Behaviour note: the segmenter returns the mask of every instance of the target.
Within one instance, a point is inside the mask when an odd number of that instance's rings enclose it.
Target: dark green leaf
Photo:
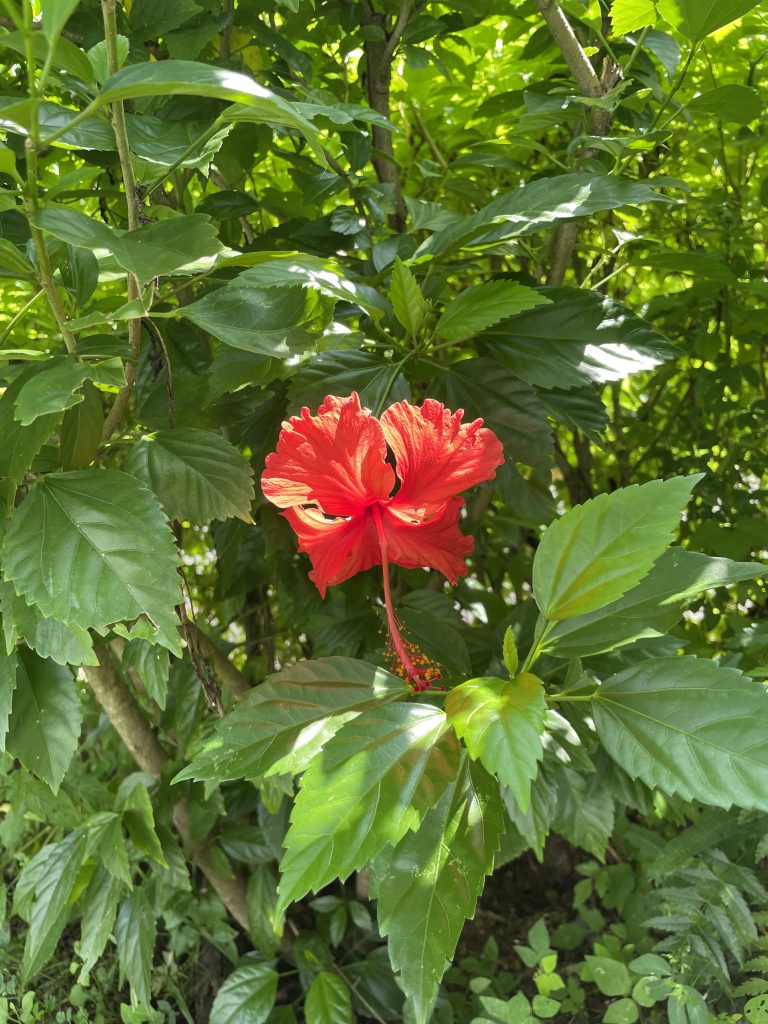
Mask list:
[[[156,632],[156,640],[179,653],[175,607],[181,599],[179,578],[176,571],[178,556],[166,519],[154,496],[130,475],[114,470],[84,470],[52,475],[39,480],[15,514],[3,545],[5,577],[28,602],[36,604],[43,615],[103,631],[112,624],[144,619]]]
[[[321,971],[312,982],[306,996],[304,1012],[306,1024],[353,1024],[355,1018],[353,1014],[349,987],[341,977],[328,971]]]
[[[392,363],[372,353],[351,349],[347,350],[320,353],[301,366],[291,381],[288,392],[291,409],[296,412],[304,405],[314,412],[328,395],[344,397],[357,390],[362,406],[372,409],[378,408],[380,400],[384,397],[393,373]],[[397,373],[385,401],[385,408],[391,403],[412,398],[407,380],[402,373]]]
[[[81,389],[83,401],[67,410],[62,420],[60,432],[60,447],[62,468],[66,470],[85,468],[90,465],[95,457],[101,442],[104,420],[101,392],[89,381],[85,381]]]
[[[290,666],[253,690],[217,727],[214,737],[203,751],[177,776],[177,780],[192,778],[207,779],[257,778],[261,776],[303,770],[322,745],[350,716],[386,701],[402,699],[410,692],[403,680],[369,663],[346,658],[329,658],[305,662]]]
[[[53,791],[57,792],[77,746],[81,723],[81,706],[75,682],[70,671],[48,659],[44,660],[31,651],[20,648],[18,652],[16,684],[6,746],[7,751],[47,782]]]
[[[23,978],[27,980],[35,976],[53,953],[68,919],[70,909],[68,903],[84,856],[85,836],[80,830],[71,833],[58,843],[53,844],[51,854],[47,859],[45,869],[37,880],[26,939],[22,967]]]
[[[128,26],[132,37],[142,42],[156,39],[169,33],[178,28],[201,11],[200,6],[193,0],[166,0],[160,5],[154,0],[132,0],[128,22]]]
[[[384,852],[374,865],[375,894],[378,899],[378,920],[382,933],[388,935],[390,956],[394,970],[399,970],[402,984],[413,1005],[416,1022],[427,1022],[448,957],[453,957],[465,918],[472,918],[487,874],[492,870],[494,856],[505,825],[497,785],[480,767],[465,762],[459,776],[443,794],[438,804],[425,815],[417,831],[405,835],[393,850]]]
[[[149,1004],[152,992],[152,966],[156,935],[156,924],[155,917],[147,896],[143,888],[137,888],[120,906],[115,931],[118,957],[121,973],[129,982],[134,997],[138,1003]]]
[[[542,289],[541,294],[550,300],[550,304],[530,310],[500,324],[482,335],[484,348],[515,375],[531,384],[545,388],[573,388],[591,382],[601,383],[621,379],[632,373],[651,369],[674,355],[675,351],[664,336],[621,304],[603,294],[583,289],[562,287]]]
[[[278,913],[311,890],[317,891],[337,877],[343,879],[371,859],[387,844],[395,845],[409,829],[417,827],[427,809],[434,805],[456,776],[459,756],[458,745],[442,710],[419,704],[393,704],[370,709],[343,725],[305,772],[291,817],[291,825],[284,841]]]
[[[472,336],[501,321],[531,308],[547,304],[551,300],[535,290],[510,281],[487,281],[464,291],[449,303],[436,325],[435,332],[441,339],[454,340]]]
[[[41,416],[28,426],[22,426],[16,418],[15,400],[27,382],[32,380],[39,370],[36,366],[23,371],[7,388],[5,392],[0,398],[0,436],[2,440],[0,447],[0,478],[8,478],[15,483],[19,483],[31,465],[34,458],[42,446],[48,439],[56,423],[56,415]],[[4,513],[4,509],[0,508],[0,513]]]
[[[536,552],[533,567],[533,585],[537,603],[544,617],[550,620],[566,619],[601,608],[625,594],[645,576],[669,544],[695,484],[701,479],[701,474],[632,486],[599,496],[573,508],[548,528]]]
[[[209,1024],[265,1024],[273,1007],[277,991],[278,975],[271,967],[262,963],[245,963],[234,970],[227,978],[217,992],[211,1011]]]
[[[155,828],[154,814],[149,793],[145,785],[138,780],[121,804],[125,826],[132,843],[139,852],[163,867],[167,865]]]
[[[551,828],[572,844],[580,847],[602,861],[614,826],[614,800],[608,788],[596,784],[590,776],[569,766],[563,766],[557,772],[557,796]]]
[[[17,655],[15,646],[8,653],[4,645],[0,642],[0,750],[5,751],[9,722],[9,718],[12,709],[13,695],[16,685],[17,663]]]
[[[179,428],[146,435],[133,446],[126,461],[125,469],[153,490],[169,517],[201,524],[217,519],[237,517],[251,523],[250,509],[254,498],[253,471],[244,456],[220,434],[214,431],[186,428]]]
[[[530,802],[531,781],[536,776],[539,762],[543,755],[542,738],[547,707],[542,682],[528,672],[509,681],[493,678],[472,679],[450,691],[446,703],[446,715],[474,759],[481,761],[484,767],[510,789],[522,811],[527,812]]]
[[[728,808],[733,805],[768,810],[768,696],[763,685],[733,669],[719,667],[717,663],[693,657],[674,657],[654,660],[620,673],[603,684],[593,702],[594,721],[600,738],[611,757],[633,777],[639,777],[647,784],[686,799]]]
[[[743,563],[712,557],[676,547],[663,553],[644,580],[617,600],[593,612],[558,622],[545,641],[545,649],[559,657],[584,657],[608,651],[641,638],[665,633],[680,619],[685,603],[707,590],[745,580],[754,580],[766,575],[766,567],[760,563]]]

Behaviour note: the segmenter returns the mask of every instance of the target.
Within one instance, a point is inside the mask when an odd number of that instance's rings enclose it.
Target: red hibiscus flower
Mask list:
[[[400,635],[391,600],[388,566],[390,562],[406,568],[431,567],[441,572],[453,583],[466,572],[465,557],[473,550],[474,540],[460,533],[458,522],[463,500],[456,494],[492,477],[503,460],[502,444],[480,419],[462,425],[462,410],[452,413],[439,402],[427,398],[420,408],[403,401],[393,405],[378,419],[361,407],[357,393],[347,398],[327,397],[314,417],[307,408],[283,424],[276,451],[268,456],[261,482],[264,495],[282,510],[299,538],[299,550],[308,553],[313,566],[310,576],[324,597],[327,589],[377,564],[383,564],[385,603],[393,647],[407,679],[417,688],[424,688],[425,670],[417,667],[413,649]],[[387,461],[388,445],[394,455],[395,469]]]

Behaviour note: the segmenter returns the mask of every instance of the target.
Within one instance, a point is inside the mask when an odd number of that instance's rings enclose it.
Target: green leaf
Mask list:
[[[53,67],[63,69],[86,83],[91,83],[93,79],[92,69],[87,57],[80,48],[65,38],[60,38],[53,44]],[[36,63],[43,66],[51,50],[51,43],[44,32],[33,31],[32,36],[32,50]],[[22,31],[4,33],[0,38],[0,47],[11,49],[23,56],[25,55],[25,40]]]
[[[452,958],[465,920],[472,918],[487,874],[492,871],[494,856],[505,826],[497,785],[480,767],[465,760],[459,776],[443,794],[438,804],[424,816],[418,831],[406,834],[393,850],[384,852],[374,865],[374,891],[378,901],[377,915],[382,934],[388,935],[389,953],[393,968],[400,971],[401,982],[413,1005],[417,1024],[426,1024],[448,959]]]
[[[669,544],[695,484],[701,479],[701,474],[627,487],[599,496],[573,508],[548,528],[536,552],[533,565],[533,585],[536,601],[544,617],[549,620],[561,620],[596,610],[619,598],[646,576],[655,561]]]
[[[747,13],[759,5],[759,0],[657,0],[658,9],[662,16],[691,41],[696,42]]]
[[[123,886],[119,879],[110,874],[104,866],[99,865],[94,872],[83,899],[83,913],[81,918],[79,955],[83,965],[80,973],[89,973],[103,952],[109,939],[115,921],[119,896]]]
[[[79,830],[71,833],[58,843],[50,845],[51,852],[46,862],[45,869],[38,878],[35,887],[35,898],[32,906],[26,938],[22,966],[22,977],[25,982],[36,975],[53,953],[69,917],[70,910],[69,901],[82,863],[85,846],[85,834]]]
[[[508,627],[504,634],[503,645],[503,659],[511,680],[516,674],[519,662],[519,657],[512,627]]]
[[[343,880],[377,854],[387,844],[396,844],[408,830],[417,827],[426,810],[433,806],[457,775],[459,747],[442,710],[419,704],[393,704],[370,709],[345,724],[326,744],[321,757],[316,757],[304,774],[284,842],[285,852],[281,864],[278,913],[311,890],[316,892],[337,877]]]
[[[146,787],[140,780],[131,789],[122,805],[123,817],[127,832],[137,851],[163,867],[167,867],[167,863],[155,829],[155,822],[151,799]]]
[[[216,226],[208,217],[202,214],[175,217],[137,228],[131,231],[119,231],[98,220],[66,207],[50,207],[34,215],[33,222],[40,228],[76,247],[103,248],[111,252],[122,267],[144,282],[156,277],[168,275],[204,257],[216,255],[222,248],[218,238]]]
[[[6,747],[11,756],[18,758],[25,767],[39,775],[56,794],[78,744],[81,722],[81,706],[75,682],[70,671],[48,659],[44,659],[21,647],[18,651],[16,682]]]
[[[548,304],[551,300],[540,292],[513,282],[501,280],[485,282],[465,290],[449,303],[436,325],[435,332],[442,339],[453,340],[470,337],[503,320],[534,307]]]
[[[699,95],[687,104],[688,111],[711,114],[724,121],[744,125],[760,117],[763,111],[763,106],[760,95],[756,89],[741,84],[728,84],[713,89]]]
[[[623,379],[632,373],[649,370],[674,356],[675,349],[660,332],[615,300],[598,292],[575,288],[543,288],[540,294],[551,302],[519,315],[482,334],[483,348],[516,376],[537,387],[568,389],[590,384]]]
[[[5,751],[10,716],[12,708],[14,690],[16,686],[17,664],[17,653],[14,645],[10,651],[6,651],[5,646],[0,643],[0,751]]]
[[[446,701],[446,715],[474,759],[481,761],[484,767],[510,789],[523,812],[527,812],[530,804],[531,782],[538,772],[538,763],[543,757],[542,736],[547,708],[543,686],[540,680],[529,672],[507,681],[489,677],[470,680],[451,690]]]
[[[467,420],[482,416],[486,426],[492,429],[503,443],[507,458],[512,462],[518,461],[549,471],[553,448],[552,431],[547,419],[547,413],[533,388],[518,379],[492,359],[479,358],[460,361],[447,369],[436,374],[428,390],[429,396],[440,399],[450,409],[464,408]]]
[[[48,43],[52,44],[57,40],[67,21],[78,5],[79,0],[42,0],[41,6],[42,14],[42,28],[43,34]]]
[[[613,0],[611,11],[612,30],[614,35],[623,35],[656,24],[660,17],[655,0]]]
[[[325,324],[325,307],[318,293],[299,287],[262,291],[252,288],[243,274],[228,284],[209,293],[197,301],[179,309],[178,313],[226,344],[236,348],[271,356],[282,356],[308,349],[314,344],[313,335]]]
[[[426,255],[438,257],[460,248],[485,248],[501,241],[536,233],[562,220],[570,220],[626,205],[669,201],[647,184],[609,175],[597,175],[586,173],[567,173],[558,176],[538,179],[515,190],[501,194],[475,214],[458,219],[451,225],[437,232],[419,247],[415,257]]]
[[[321,971],[312,982],[306,996],[304,1011],[306,1024],[353,1024],[354,1018],[349,987],[340,976],[327,971]]]
[[[268,965],[261,963],[245,963],[234,970],[219,988],[211,1010],[209,1024],[265,1024],[274,1005],[277,990],[278,974]]]
[[[113,623],[147,619],[156,631],[156,639],[171,650],[180,653],[175,608],[181,599],[177,551],[166,519],[154,495],[131,476],[115,470],[84,470],[50,475],[38,481],[15,514],[3,544],[4,575],[28,602],[36,604],[43,615],[104,632]]]
[[[128,23],[131,35],[142,42],[156,39],[160,36],[164,36],[183,25],[187,21],[200,13],[200,6],[193,0],[163,0],[163,5],[158,5],[156,0],[133,0],[130,9]]]
[[[85,468],[93,462],[101,442],[104,420],[101,392],[87,379],[81,389],[83,401],[65,412],[60,429],[60,448],[62,468],[66,470]]]
[[[614,800],[607,787],[596,785],[591,777],[568,766],[562,766],[557,773],[557,795],[551,828],[573,845],[584,849],[600,861],[604,860],[605,851],[614,826]]]
[[[617,1000],[610,1005],[602,1019],[604,1024],[634,1024],[639,1018],[639,1009],[637,1004],[632,998],[623,998]]]
[[[89,367],[70,358],[52,359],[42,369],[23,384],[19,391],[15,401],[15,418],[24,426],[31,424],[39,417],[62,411],[83,402],[84,395],[76,391],[90,375]]]
[[[191,428],[180,428],[147,434],[131,448],[124,468],[153,490],[170,518],[203,524],[215,519],[239,518],[246,522],[252,522],[250,510],[254,497],[253,470],[242,454],[218,432]]]
[[[626,995],[631,990],[631,981],[629,973],[625,965],[619,961],[611,959],[608,957],[587,955],[585,959],[590,975],[601,992],[605,995],[611,997]]]
[[[315,127],[299,114],[292,103],[274,94],[245,75],[231,70],[191,61],[175,60],[165,60],[136,64],[123,68],[106,81],[97,99],[101,106],[118,101],[146,96],[177,95],[195,95],[222,99],[238,105],[225,111],[221,117],[221,121],[247,121],[281,125],[294,128],[302,133],[321,162],[325,162]]]
[[[647,662],[611,677],[599,690],[592,704],[596,730],[609,755],[629,773],[652,787],[693,800],[727,808],[734,805],[768,810],[768,699],[764,686],[732,668],[722,668],[715,662],[693,657],[670,657]]]
[[[2,612],[7,646],[10,650],[20,637],[43,659],[49,658],[61,665],[98,665],[98,659],[93,650],[93,643],[88,631],[81,626],[42,616],[37,607],[28,605],[24,599],[18,596],[10,583],[0,580],[0,608]]]
[[[403,680],[372,664],[347,658],[335,657],[291,665],[253,690],[217,727],[213,739],[175,779],[223,780],[241,778],[254,779],[267,775],[301,771],[349,716],[385,702],[402,699],[411,692]]]
[[[246,903],[248,915],[249,932],[256,948],[268,959],[275,955],[279,946],[282,933],[282,923],[274,916],[277,899],[277,880],[270,864],[264,863],[251,864],[246,889]]]
[[[760,563],[746,563],[711,557],[674,546],[663,553],[645,578],[622,597],[595,611],[558,622],[545,639],[543,649],[559,657],[585,657],[601,653],[646,637],[665,634],[680,618],[685,604],[707,590],[741,581],[758,579],[768,574],[766,566]]]
[[[133,996],[138,1003],[149,1004],[152,992],[152,967],[156,935],[156,922],[152,907],[143,888],[137,888],[121,903],[116,924],[115,933],[121,976],[128,980]]]
[[[5,392],[0,398],[0,436],[2,440],[0,447],[0,478],[7,478],[16,483],[20,482],[32,464],[34,458],[53,430],[57,419],[56,415],[41,416],[28,426],[22,426],[16,418],[15,402],[24,385],[40,372],[38,367],[30,367],[19,375],[7,388]],[[0,514],[4,514],[4,509],[0,508]]]
[[[390,295],[390,299],[396,318],[404,328],[411,339],[417,339],[425,317],[427,306],[419,284],[410,269],[405,266],[396,256],[392,272]]]
[[[372,353],[351,349],[339,351],[322,352],[305,362],[291,379],[288,392],[290,409],[298,412],[304,405],[314,412],[328,394],[344,398],[357,390],[362,406],[375,410],[384,396],[385,406],[402,400],[411,401],[411,389],[403,373],[397,373],[392,387],[387,390],[393,371],[392,363]]]

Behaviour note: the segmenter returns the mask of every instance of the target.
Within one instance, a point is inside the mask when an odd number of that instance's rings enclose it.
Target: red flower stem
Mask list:
[[[401,637],[392,602],[389,571],[388,547],[385,533],[378,504],[373,504],[372,509],[381,551],[383,572],[384,595],[388,626],[395,651],[409,679],[419,685],[423,685],[422,677],[409,656]]]

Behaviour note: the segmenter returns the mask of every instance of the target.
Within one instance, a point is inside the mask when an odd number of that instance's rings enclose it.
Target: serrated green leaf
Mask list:
[[[90,465],[95,457],[101,442],[104,420],[101,392],[87,379],[81,389],[83,401],[65,412],[60,429],[60,448],[62,468],[66,470],[85,468]]]
[[[593,612],[560,621],[545,639],[544,650],[558,657],[585,657],[601,653],[646,637],[664,634],[680,619],[685,603],[707,590],[745,580],[754,580],[768,574],[768,567],[760,563],[735,562],[728,559],[715,558],[674,546],[662,554],[645,579],[619,599]]]
[[[614,0],[611,9],[611,16],[613,35],[623,35],[656,24],[660,17],[655,0]]]
[[[436,324],[435,333],[444,340],[455,340],[473,336],[505,319],[537,306],[549,304],[551,300],[542,293],[511,281],[487,281],[465,290],[451,301]]]
[[[121,976],[126,978],[131,987],[132,993],[137,1002],[146,1004],[150,1001],[152,989],[152,965],[156,936],[156,923],[154,913],[144,889],[138,887],[120,905],[115,928],[115,933]]]
[[[370,709],[345,724],[325,746],[322,755],[313,760],[303,777],[284,842],[285,850],[281,865],[278,913],[311,890],[317,891],[335,878],[345,878],[377,854],[387,844],[396,844],[408,830],[417,827],[425,812],[436,803],[458,774],[459,746],[442,710],[425,705],[395,704]]]
[[[75,666],[99,664],[93,649],[93,642],[87,630],[75,623],[66,623],[56,619],[43,617],[35,606],[30,606],[23,598],[18,596],[10,583],[0,580],[0,609],[3,615],[3,623],[7,649],[11,650],[19,637],[43,659],[49,658],[61,665],[69,664]]]
[[[7,751],[22,762],[25,767],[39,775],[56,794],[78,744],[81,721],[81,706],[75,682],[70,671],[48,659],[42,659],[33,652],[21,647],[18,651],[16,683],[6,745]]]
[[[404,699],[410,692],[403,680],[372,664],[348,658],[335,657],[299,663],[288,667],[253,690],[217,727],[213,738],[191,763],[177,775],[175,781],[186,779],[221,780],[241,778],[252,779],[267,775],[301,771],[349,716],[388,701]]]
[[[614,827],[614,799],[608,787],[596,785],[590,777],[566,765],[557,771],[557,798],[551,824],[552,830],[563,836],[568,842],[585,850],[603,862],[607,845]]]
[[[539,294],[550,304],[529,310],[481,334],[483,348],[517,377],[537,387],[568,389],[622,379],[636,372],[649,370],[674,356],[675,349],[660,332],[621,304],[599,292],[574,287],[542,288]]]
[[[114,623],[146,619],[155,629],[157,641],[180,655],[175,608],[181,599],[180,582],[176,571],[178,555],[167,521],[154,495],[130,475],[114,470],[84,470],[50,475],[38,481],[15,514],[3,544],[4,575],[27,601],[36,605],[44,616],[102,631]]]
[[[122,805],[124,822],[129,836],[137,850],[161,866],[167,868],[167,863],[155,829],[154,813],[150,796],[146,786],[139,782],[131,788],[130,792]]]
[[[124,468],[153,490],[170,518],[203,524],[215,519],[239,518],[252,523],[250,510],[254,497],[253,470],[243,455],[220,434],[214,431],[191,428],[180,428],[147,434],[131,448]]]
[[[21,373],[7,388],[5,392],[0,398],[0,436],[2,440],[0,447],[0,478],[7,478],[17,484],[22,480],[43,444],[47,441],[56,424],[57,416],[53,414],[37,418],[28,426],[21,425],[16,418],[15,402],[24,385],[40,372],[40,367],[30,367]],[[0,507],[0,515],[5,515],[5,510]]]
[[[46,862],[46,868],[37,879],[26,938],[22,966],[22,976],[25,982],[35,976],[53,953],[69,917],[69,902],[83,858],[85,846],[85,836],[79,829],[52,846],[55,851]]]
[[[277,990],[278,974],[265,963],[245,963],[235,969],[226,979],[217,992],[211,1011],[209,1024],[265,1024],[274,1005]]]
[[[393,266],[390,291],[390,299],[396,318],[404,328],[411,339],[417,339],[426,314],[426,303],[420,287],[411,270],[396,258]]]
[[[516,674],[519,662],[519,657],[512,628],[508,627],[504,634],[503,645],[503,659],[511,680]]]
[[[178,309],[177,313],[194,323],[224,343],[233,347],[270,356],[285,356],[308,349],[314,343],[314,334],[325,325],[325,306],[321,296],[315,291],[309,291],[300,286],[266,291],[255,289],[244,279],[244,273],[223,287],[210,292],[195,302]]]
[[[528,672],[509,681],[487,677],[470,680],[451,690],[446,701],[446,715],[474,759],[481,761],[485,768],[510,789],[524,814],[529,809],[531,782],[536,775],[543,752],[542,741],[547,705],[541,681]]]
[[[12,709],[13,695],[16,685],[17,659],[15,645],[7,652],[4,645],[0,643],[0,751],[5,751],[6,741],[9,724],[9,718]]]
[[[497,786],[481,767],[465,761],[458,778],[443,794],[437,806],[427,812],[416,832],[407,833],[393,850],[384,852],[374,865],[374,881],[378,920],[382,934],[388,936],[389,953],[393,968],[399,971],[402,984],[413,1005],[416,1021],[421,1024],[427,1021],[448,959],[452,958],[465,920],[473,916],[486,876],[492,871],[494,856],[504,829],[503,811]]]
[[[15,402],[15,417],[23,426],[27,426],[35,421],[38,417],[60,412],[82,402],[84,396],[76,391],[90,375],[89,367],[68,358],[52,360],[21,387]]]
[[[763,685],[731,668],[722,668],[715,662],[688,656],[657,659],[612,676],[599,690],[592,704],[597,733],[610,756],[630,774],[665,792],[678,794],[684,798],[727,808],[733,805],[768,810],[768,696]]]
[[[123,886],[119,879],[109,873],[104,866],[99,865],[94,872],[83,899],[83,913],[81,918],[79,956],[82,961],[81,972],[88,974],[104,951],[115,922],[119,897]]]
[[[720,28],[739,18],[759,5],[760,0],[656,0],[660,14],[691,41],[698,41]]]
[[[304,1009],[306,1024],[353,1024],[354,1018],[349,987],[340,976],[327,971],[321,971],[314,979],[307,992]]]
[[[701,474],[627,487],[599,496],[573,508],[548,528],[536,552],[533,567],[533,585],[536,601],[544,617],[550,621],[570,618],[596,610],[621,597],[644,577],[669,544],[695,484],[701,479]]]

